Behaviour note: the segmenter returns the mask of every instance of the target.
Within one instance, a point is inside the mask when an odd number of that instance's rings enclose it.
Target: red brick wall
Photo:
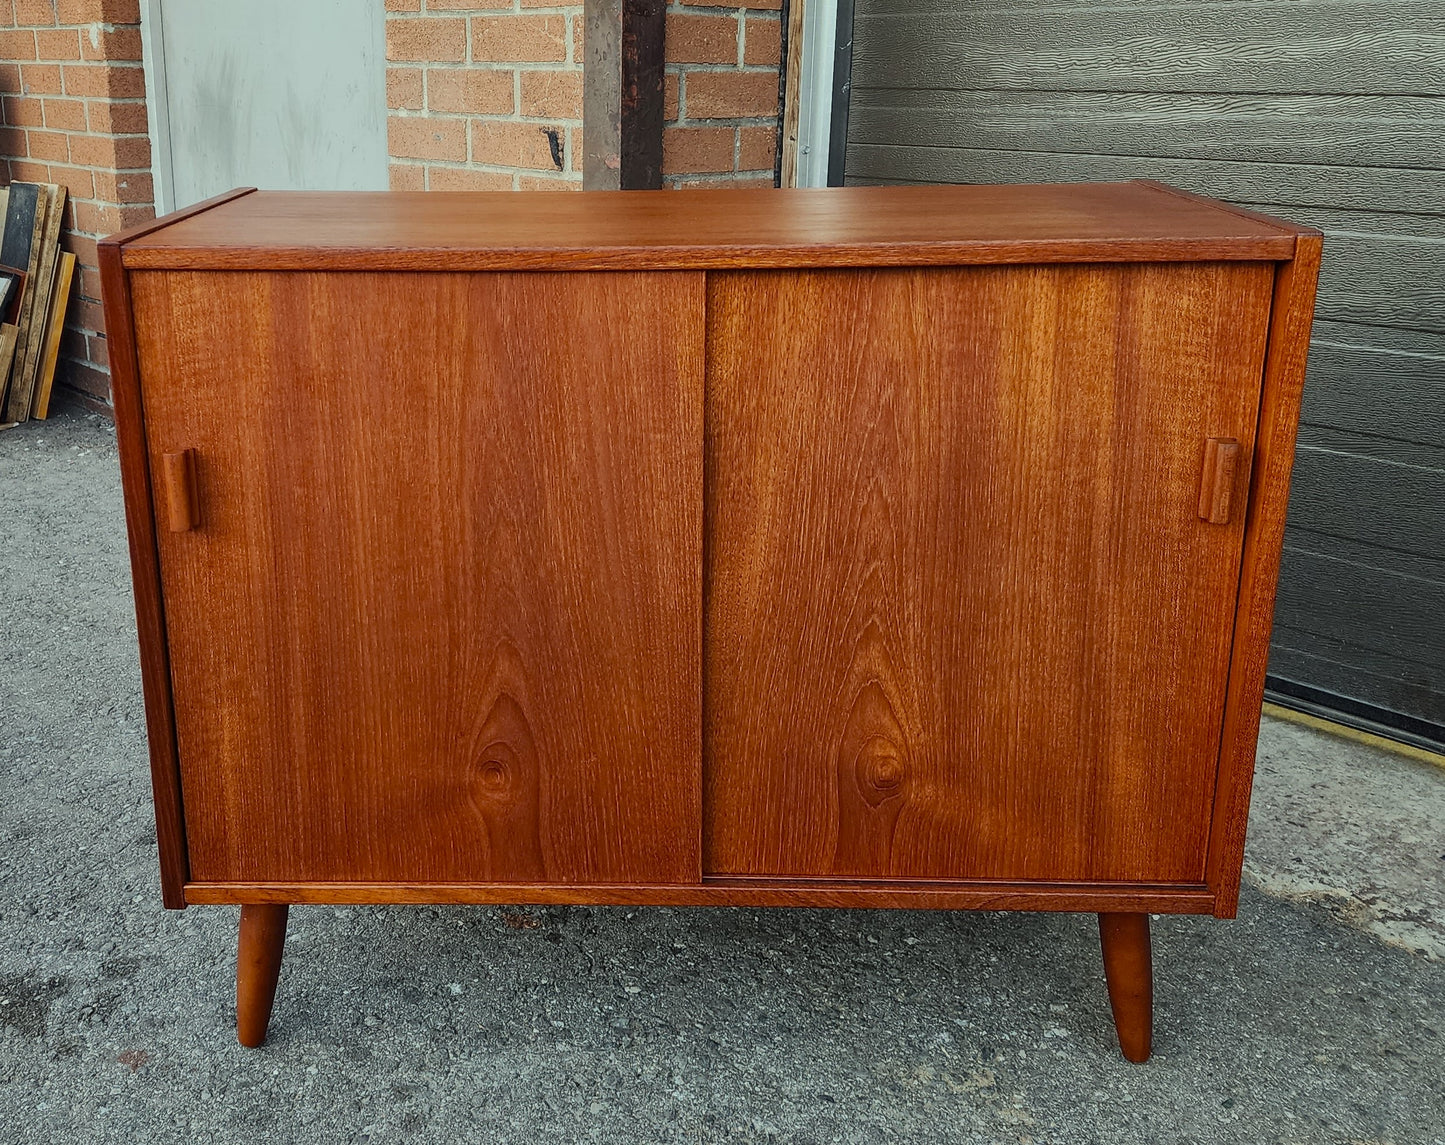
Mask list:
[[[582,174],[582,5],[554,0],[386,0],[391,186],[398,189],[580,189]],[[667,12],[664,172],[668,186],[681,187],[727,183],[772,185],[777,124],[781,0],[692,0],[688,4],[669,0]]]
[[[582,180],[582,4],[552,0],[386,0],[388,129],[393,189],[532,189],[577,190]]]
[[[139,0],[0,0],[0,179],[61,183],[69,189],[63,246],[78,255],[78,283],[72,290],[57,380],[100,402],[108,402],[109,380],[96,257],[96,239],[155,215],[139,25]]]
[[[780,23],[781,0],[751,0],[741,5],[734,0],[669,0],[666,29],[666,97],[663,171],[669,186],[679,187],[720,185],[772,185],[778,116]]]

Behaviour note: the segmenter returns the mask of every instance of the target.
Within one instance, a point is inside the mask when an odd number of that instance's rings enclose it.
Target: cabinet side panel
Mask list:
[[[696,882],[700,877],[702,275],[140,273],[134,276],[151,456],[194,449],[198,526],[159,534],[193,880]]]
[[[1298,237],[1295,259],[1277,266],[1254,465],[1251,474],[1248,511],[1228,697],[1225,710],[1209,856],[1208,883],[1216,894],[1216,914],[1230,918],[1236,913],[1278,576],[1322,245],[1318,233]]]
[[[1201,469],[1208,438],[1236,439],[1245,466],[1252,450],[1273,268],[1269,263],[975,268],[965,270],[719,274],[710,277],[706,469],[705,870],[718,875],[1202,882],[1244,529],[1242,509],[1217,525],[1199,519]]]
[[[128,275],[122,265],[119,244],[101,243],[98,250],[111,376],[112,397],[120,458],[135,603],[163,900],[167,908],[185,907],[184,884],[189,879],[160,576],[145,435],[143,402],[136,354],[133,309]]]

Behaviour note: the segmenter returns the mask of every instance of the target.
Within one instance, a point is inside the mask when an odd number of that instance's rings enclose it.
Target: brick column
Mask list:
[[[580,190],[582,174],[582,3],[533,0],[386,0],[388,123],[392,189],[458,190],[463,189]]]
[[[79,275],[71,295],[57,376],[58,383],[75,389],[92,402],[109,406],[109,382],[96,256],[96,239],[155,215],[137,0],[0,0],[0,167],[7,179],[59,183],[69,188],[63,247],[77,255]]]
[[[669,0],[666,30],[667,77],[663,168],[666,184],[678,188],[724,185],[772,186],[778,115],[781,0],[752,0],[741,6],[734,0]]]

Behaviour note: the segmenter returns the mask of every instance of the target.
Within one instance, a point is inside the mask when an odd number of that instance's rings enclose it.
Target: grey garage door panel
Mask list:
[[[1326,252],[1322,262],[1318,317],[1374,325],[1445,331],[1445,217],[1357,211],[1345,212],[1298,207],[1290,211],[1292,220],[1319,227],[1326,232]],[[1273,202],[1244,203],[1257,209],[1281,211]]]
[[[1302,420],[1307,425],[1432,446],[1445,450],[1445,340],[1437,332],[1391,329],[1317,319],[1310,354]]]
[[[1067,4],[1062,2],[971,4],[948,11],[907,11],[894,0],[859,0],[855,9],[856,44],[852,62],[855,86],[877,86],[896,81],[898,59],[914,60],[916,85],[999,90],[1087,90],[1333,93],[1354,92],[1440,93],[1445,85],[1445,13],[1435,6],[1404,0],[1389,2],[1157,3]]]
[[[1299,646],[1311,644],[1310,638],[1276,623],[1268,667],[1270,679],[1306,685],[1309,689],[1331,693],[1391,712],[1405,714],[1412,721],[1424,721],[1445,727],[1445,694],[1439,682],[1417,674],[1417,666],[1409,662],[1347,650],[1313,649]]]
[[[870,89],[855,85],[849,107],[849,139],[910,141],[919,146],[946,146],[1171,158],[1220,159],[1272,162],[1434,168],[1441,166],[1440,140],[1445,137],[1445,98],[1420,96],[1203,94],[1199,93],[1107,93]]]
[[[1387,551],[1432,556],[1445,552],[1445,471],[1394,462],[1301,444],[1296,453],[1288,520],[1293,527],[1326,536],[1375,545]]]
[[[1390,466],[1414,468],[1430,472],[1445,473],[1445,451],[1436,445],[1362,433],[1352,428],[1340,429],[1324,426],[1306,424],[1301,426],[1298,437],[1299,448],[1315,452],[1376,462]],[[1382,470],[1381,476],[1387,481],[1393,480],[1396,474]],[[1440,530],[1445,533],[1445,524]]]
[[[1414,664],[1413,673],[1445,690],[1445,668],[1431,662],[1438,658],[1438,628],[1445,613],[1445,583],[1406,576],[1396,570],[1362,564],[1298,546],[1311,540],[1295,533],[1287,541],[1274,623],[1310,636],[1322,646],[1348,648]]]
[[[1354,208],[1368,202],[1376,211],[1445,214],[1445,171],[1398,168],[1209,160],[921,145],[913,140],[897,143],[850,143],[847,154],[848,182],[947,183],[993,183],[1119,181],[1137,178],[1159,179],[1198,193],[1240,202],[1267,197],[1287,214],[1297,207]]]

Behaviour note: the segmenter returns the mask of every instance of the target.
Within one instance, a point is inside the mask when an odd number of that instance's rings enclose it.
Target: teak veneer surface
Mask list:
[[[1318,232],[1153,183],[1107,185],[749,190],[574,195],[231,193],[100,242],[165,903],[242,903],[237,1030],[247,1046],[264,1038],[290,903],[563,903],[1097,911],[1112,1003],[1125,1055],[1147,1058],[1151,1030],[1149,912],[1235,913],[1271,618],[1320,249]]]
[[[163,227],[118,236],[126,268],[257,269],[406,269],[410,270],[692,268],[876,265],[957,265],[998,262],[1235,260],[1291,258],[1301,228],[1145,182],[1077,185],[864,187],[765,191],[704,188],[686,195],[597,191],[580,195],[494,193],[253,193],[241,195]]]
[[[198,527],[157,533],[191,880],[695,882],[700,878],[702,274],[521,275],[364,275],[140,272],[130,275],[150,456],[194,449]]]
[[[1245,514],[1215,525],[1197,517],[1201,463],[1209,437],[1236,438],[1247,460],[1254,436],[1274,269],[1270,264],[1192,263],[911,270],[713,273],[708,282],[704,870],[719,875],[1203,882]]]
[[[1077,186],[878,188],[564,196],[232,193],[101,243],[167,906],[196,901],[537,901],[959,906],[1234,912],[1269,626],[1319,247],[1318,233],[1154,183]],[[1208,439],[1238,440],[1237,493],[1221,525],[1198,518]]]

